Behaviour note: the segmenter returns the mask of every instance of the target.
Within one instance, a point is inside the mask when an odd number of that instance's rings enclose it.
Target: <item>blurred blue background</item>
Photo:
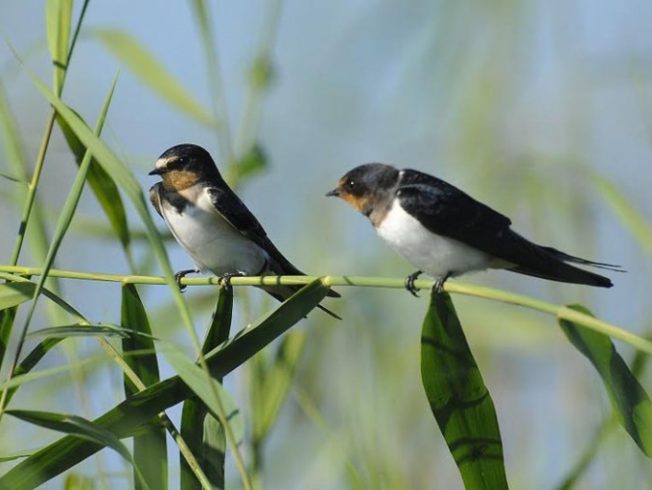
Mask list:
[[[536,241],[588,258],[621,264],[629,273],[611,275],[616,287],[607,291],[557,284],[502,272],[481,273],[461,279],[534,296],[556,303],[583,303],[605,320],[641,334],[651,329],[649,291],[652,269],[650,240],[636,235],[615,208],[604,181],[650,224],[652,168],[652,4],[646,2],[502,0],[457,2],[393,1],[311,2],[214,2],[211,8],[227,110],[225,117],[237,153],[256,140],[269,160],[265,171],[243,182],[238,191],[280,249],[307,274],[404,276],[413,269],[378,239],[366,219],[340,202],[323,197],[343,173],[362,162],[379,161],[432,173],[456,185],[512,218],[516,230]],[[427,302],[396,290],[342,288],[343,299],[329,304],[346,319],[337,324],[315,312],[299,326],[309,335],[295,388],[266,448],[265,487],[269,488],[461,488],[458,472],[434,423],[422,391],[418,363],[420,324]],[[586,361],[565,340],[551,317],[482,300],[454,297],[462,322],[494,400],[502,430],[508,476],[513,488],[551,488],[562,480],[611,411],[601,383]],[[116,1],[91,3],[62,97],[92,124],[117,69],[121,72],[103,137],[147,188],[155,181],[146,175],[158,155],[174,144],[191,141],[209,149],[221,166],[217,130],[198,123],[160,97],[102,43],[100,32],[108,27],[134,36],[211,113],[212,109],[210,74],[190,2]],[[51,80],[51,66],[45,39],[44,2],[5,0],[0,5],[0,76],[30,162],[34,162],[49,109],[10,50],[10,45],[43,80]],[[83,372],[75,385],[67,376],[22,390],[13,404],[95,415],[114,405],[121,395],[121,376],[108,362]],[[101,233],[108,225],[91,193],[87,193],[56,261],[60,269],[129,273],[117,241]],[[649,488],[650,467],[621,429],[608,437],[578,488]],[[63,137],[55,130],[38,196],[52,225],[76,171]],[[119,286],[66,280],[63,295],[91,318],[119,321]],[[249,86],[248,75],[262,44],[271,50],[272,83],[258,101],[244,138],[239,137]],[[0,181],[1,254],[8,258],[20,218],[12,182]],[[140,288],[153,316],[183,343],[189,344],[163,287]],[[21,447],[32,447],[53,436],[25,425],[1,426],[1,446],[15,449],[19,429]],[[273,306],[257,291],[241,294],[235,328]],[[192,287],[187,294],[200,332],[209,319],[213,291]],[[126,468],[113,454],[102,453],[101,460],[88,460],[79,472],[108,472],[108,482]],[[74,341],[69,348],[47,358],[44,366],[60,365],[73,355],[82,358],[98,351],[93,341]],[[191,262],[175,242],[167,242],[174,269],[188,268]],[[241,370],[226,385],[244,405],[246,377]],[[144,271],[152,261],[145,241],[133,249]],[[38,265],[27,248],[20,263]],[[130,208],[132,229],[143,228]],[[633,353],[627,346],[617,346],[628,360]],[[346,465],[355,467],[357,485]],[[306,409],[311,402],[320,416]]]

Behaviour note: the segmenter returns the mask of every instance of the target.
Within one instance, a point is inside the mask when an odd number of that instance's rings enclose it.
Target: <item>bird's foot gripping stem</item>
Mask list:
[[[220,284],[229,290],[232,289],[231,280],[234,277],[241,277],[247,275],[242,272],[236,271],[238,272],[228,272],[219,276],[218,275]]]
[[[435,293],[439,294],[443,292],[444,290],[444,285],[447,280],[451,277],[452,273],[448,271],[448,273],[442,276],[438,277],[433,287],[435,292]]]
[[[179,289],[179,290],[183,292],[185,290],[187,286],[181,284],[181,279],[187,275],[192,273],[193,274],[201,272],[197,269],[186,269],[177,272],[174,274],[175,282],[176,282]]]
[[[418,270],[406,277],[405,282],[405,289],[413,295],[413,296],[418,297],[417,291],[420,289],[415,287],[414,283],[418,277],[422,274],[422,270]]]

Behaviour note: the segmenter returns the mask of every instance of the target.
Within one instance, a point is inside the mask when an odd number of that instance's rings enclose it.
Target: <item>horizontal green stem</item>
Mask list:
[[[641,351],[652,354],[652,341],[646,339],[619,327],[574,310],[526,296],[496,289],[449,281],[443,286],[448,293],[467,295],[520,306],[547,313],[601,333],[629,344]],[[85,272],[51,269],[48,276],[70,279],[154,285],[167,285],[165,278],[160,276],[127,275]],[[356,276],[322,276],[324,283],[329,286],[346,286],[403,289],[405,282],[403,278],[395,278]],[[259,276],[255,277],[233,277],[230,283],[234,286],[293,285],[304,285],[316,280],[315,276]],[[38,267],[0,265],[0,272],[5,272],[22,275],[37,276],[42,275],[42,269]],[[181,284],[191,286],[219,285],[220,277],[209,277],[193,278],[185,277],[180,280]],[[430,289],[434,284],[434,280],[416,280],[415,287],[422,289]]]

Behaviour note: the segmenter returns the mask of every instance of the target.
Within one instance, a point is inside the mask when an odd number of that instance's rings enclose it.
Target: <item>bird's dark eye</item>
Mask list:
[[[185,164],[186,163],[184,158],[177,158],[177,159],[169,163],[167,167],[169,171],[176,170],[181,170],[184,168]]]
[[[350,179],[348,180],[347,180],[344,186],[346,190],[350,192],[354,190],[356,187],[356,183],[354,180]]]

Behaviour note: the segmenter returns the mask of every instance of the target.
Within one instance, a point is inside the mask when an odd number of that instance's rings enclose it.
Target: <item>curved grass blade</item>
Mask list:
[[[126,447],[113,433],[82,417],[74,415],[40,411],[20,410],[7,410],[6,413],[22,420],[36,425],[72,435],[86,440],[101,447],[109,447],[114,450],[126,460],[133,465],[137,476],[144,488],[148,489],[147,483],[143,480],[142,476],[134,460]]]
[[[128,226],[125,208],[116,184],[106,171],[98,164],[96,160],[92,159],[87,175],[87,180],[92,190],[108,219],[115,234],[118,238],[130,259],[130,232]],[[57,115],[56,120],[61,129],[70,149],[74,154],[76,162],[80,165],[86,152],[86,148],[68,124],[61,116]],[[82,117],[77,114],[78,118],[83,121]]]
[[[224,428],[218,420],[210,414],[205,404],[197,396],[186,399],[183,406],[180,431],[183,438],[197,459],[199,464],[214,488],[225,488],[225,477],[224,466],[226,446],[226,437]],[[202,347],[202,353],[205,354],[228,339],[232,317],[233,299],[233,289],[224,287],[220,290],[213,318]],[[185,490],[200,489],[201,485],[184,458],[181,457],[180,489]],[[221,383],[222,379],[215,379]]]
[[[189,91],[185,89],[175,76],[164,67],[156,58],[152,52],[147,50],[136,38],[125,32],[113,29],[98,29],[93,32],[107,48],[155,93],[159,95],[162,99],[201,123],[211,127],[215,127],[215,121],[204,109],[203,104],[195,100]]]
[[[30,332],[27,337],[48,337],[52,339],[57,338],[84,337],[119,337],[124,338],[141,337],[153,339],[153,336],[134,331],[127,328],[123,328],[108,324],[94,324],[83,323],[81,324],[75,324],[50,327]]]
[[[434,416],[460,472],[466,489],[484,489],[491,490],[508,488],[504,465],[502,445],[498,423],[492,399],[470,350],[449,294],[444,293],[438,294],[433,289],[429,308],[423,323],[421,342],[421,372],[424,388]]]
[[[568,320],[559,320],[560,326],[572,344],[593,364],[604,384],[618,420],[646,456],[652,457],[652,403],[648,395],[622,358],[617,352],[613,343],[607,336],[578,326]],[[567,307],[585,314],[592,315],[589,310],[580,305],[570,305]]]
[[[46,25],[48,46],[54,67],[53,84],[55,93],[61,94],[65,72],[67,68],[73,3],[73,0],[48,0],[46,3]]]
[[[205,358],[214,378],[221,378],[253,356],[257,352],[282,334],[313,310],[327,295],[330,289],[319,279],[305,286],[283,303],[275,310],[242,331],[232,339],[208,353]],[[95,424],[112,432],[119,438],[130,437],[144,424],[157,414],[191,396],[193,392],[179,377],[175,376],[154,385],[124,401],[95,420]],[[72,467],[101,449],[98,445],[71,437],[64,437],[42,449],[17,465],[0,477],[0,488],[29,489],[37,486]]]
[[[123,329],[142,334],[123,337],[122,346],[126,362],[146,386],[150,386],[160,381],[155,345],[151,335],[151,330],[145,309],[140,299],[135,285],[127,284],[122,287],[121,324]],[[166,490],[168,482],[167,451],[165,428],[158,422],[159,418],[155,416],[150,420],[149,429],[146,433],[134,437],[133,444],[133,456],[138,468],[143,472],[143,477],[152,488]],[[129,398],[140,391],[125,374],[124,379],[125,394]],[[144,354],[133,356],[127,354],[144,351]],[[136,489],[142,488],[136,479]]]

